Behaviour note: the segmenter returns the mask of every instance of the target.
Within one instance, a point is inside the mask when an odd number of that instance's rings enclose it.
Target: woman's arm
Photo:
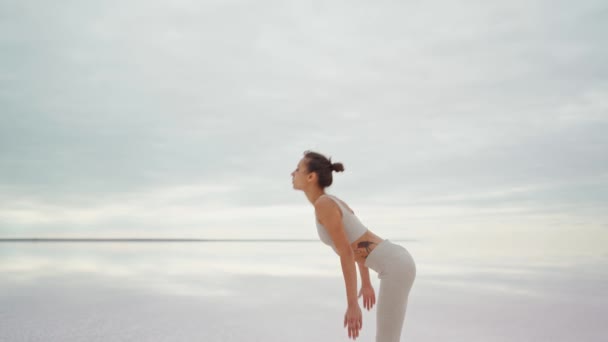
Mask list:
[[[358,265],[360,275],[361,279],[362,287],[372,287],[369,273],[369,269],[362,263],[357,263]]]
[[[320,197],[315,204],[315,209],[316,215],[319,221],[325,228],[330,236],[339,255],[346,288],[347,301],[348,305],[357,304],[357,275],[354,258],[354,253],[348,241],[341,217],[340,210],[337,206],[334,201],[326,197]]]
[[[339,254],[346,290],[347,304],[348,304],[344,319],[344,326],[348,326],[348,336],[356,339],[362,326],[362,315],[357,298],[357,273],[354,258],[354,254],[349,242],[342,222],[340,210],[335,202],[328,198],[323,196],[315,202],[315,210],[318,221],[324,226],[331,238],[338,254]]]
[[[363,263],[359,262],[358,264],[359,268],[359,272],[361,276],[362,285],[359,293],[359,297],[363,296],[363,307],[368,310],[368,311],[372,309],[375,304],[376,299],[375,298],[375,293],[370,279],[368,266],[367,268]]]

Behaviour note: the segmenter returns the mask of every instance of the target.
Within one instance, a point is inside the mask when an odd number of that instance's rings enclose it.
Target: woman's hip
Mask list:
[[[414,259],[406,248],[400,245],[394,243],[387,239],[378,244],[371,252],[368,256],[365,262],[365,266],[377,272],[380,277],[390,274],[398,275],[400,274],[414,276],[415,278],[416,267]]]

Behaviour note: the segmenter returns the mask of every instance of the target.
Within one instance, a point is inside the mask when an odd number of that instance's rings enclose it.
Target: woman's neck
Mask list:
[[[318,198],[325,194],[325,192],[324,190],[319,188],[314,188],[316,189],[312,189],[305,191],[306,196],[310,202],[310,203],[314,205]]]

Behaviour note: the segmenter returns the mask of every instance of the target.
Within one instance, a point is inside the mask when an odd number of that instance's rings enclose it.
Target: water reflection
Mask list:
[[[307,243],[291,243],[284,245],[273,243],[260,244],[244,243],[40,243],[31,244],[6,244],[2,246],[3,254],[0,263],[0,272],[27,272],[34,276],[42,276],[50,274],[80,272],[124,276],[151,272],[169,276],[186,274],[201,275],[211,272],[216,273],[236,274],[307,275],[324,275],[334,271],[333,259],[329,253],[315,244]]]
[[[341,271],[338,258],[329,248],[317,242],[287,242],[157,243],[82,243],[5,243],[0,246],[0,270],[5,286],[33,284],[43,279],[62,278],[72,282],[84,277],[103,279],[118,286],[180,294],[214,296],[226,296],[236,294],[225,283],[236,276],[341,278]],[[413,254],[419,269],[417,282],[492,291],[539,295],[551,290],[554,285],[546,286],[544,279],[583,277],[600,280],[608,275],[605,270],[598,273],[597,264],[606,260],[579,259],[573,268],[571,258],[568,263],[559,258],[538,260],[528,257],[489,258],[485,256],[472,256],[466,253],[452,255],[437,253],[432,244],[421,242],[407,242],[407,247]]]
[[[291,341],[340,340],[345,337],[339,324],[344,311],[344,289],[339,260],[330,248],[315,242],[291,243],[34,243],[0,244],[0,329],[12,341],[69,341],[104,340],[109,336],[118,337],[112,340],[187,341],[202,339],[213,341],[241,341],[246,340],[283,341],[287,335]],[[538,339],[555,341],[590,340],[603,335],[603,318],[608,303],[603,295],[608,271],[605,258],[534,259],[521,256],[493,258],[484,255],[436,253],[434,243],[407,243],[417,262],[418,275],[412,292],[409,327],[404,338],[421,341],[445,340],[454,331],[462,331],[462,341],[510,341],[514,330],[521,331],[521,337],[540,332],[552,332],[551,336]],[[361,340],[373,340],[375,311],[363,313],[366,327]],[[554,313],[556,307],[568,307],[568,312]],[[377,290],[379,281],[374,275],[371,280]],[[281,322],[269,330],[267,322]],[[582,330],[588,338],[576,339]],[[509,339],[497,340],[495,336],[509,336]],[[302,330],[302,324],[315,328]]]

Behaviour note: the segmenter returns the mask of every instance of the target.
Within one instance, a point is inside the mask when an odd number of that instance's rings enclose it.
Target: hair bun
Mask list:
[[[343,164],[338,162],[339,163],[332,163],[331,166],[331,170],[334,171],[339,172],[343,172],[344,170],[344,168]]]

